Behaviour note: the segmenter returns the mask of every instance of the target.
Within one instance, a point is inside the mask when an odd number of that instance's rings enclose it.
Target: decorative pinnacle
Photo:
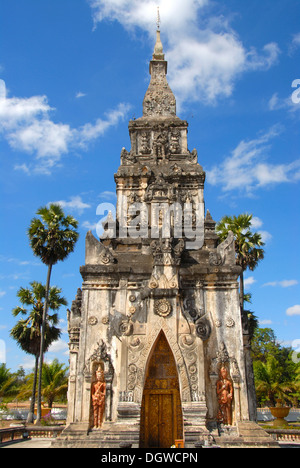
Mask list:
[[[160,32],[160,23],[161,25],[160,10],[158,6],[157,9],[157,36],[156,43],[153,56],[153,60],[165,60],[165,57],[163,51],[163,46],[161,41]]]
[[[160,8],[158,5],[157,10],[157,30],[160,31],[161,18],[160,17]]]

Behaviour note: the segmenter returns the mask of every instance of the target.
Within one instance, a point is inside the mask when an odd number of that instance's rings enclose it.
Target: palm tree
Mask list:
[[[232,217],[228,216],[223,217],[216,227],[217,234],[219,235],[221,241],[224,241],[228,236],[229,231],[233,232],[235,238],[236,260],[237,264],[242,267],[242,272],[240,276],[240,303],[241,309],[243,312],[244,304],[244,272],[249,268],[252,272],[257,266],[259,261],[264,258],[264,251],[262,247],[265,245],[260,234],[251,232],[252,221],[253,215],[245,214],[240,214],[242,215]]]
[[[257,393],[265,397],[270,403],[272,407],[276,407],[276,399],[293,401],[293,393],[296,387],[295,382],[288,382],[283,380],[284,371],[277,359],[273,356],[269,354],[266,363],[257,360],[254,364],[255,381]]]
[[[52,267],[60,261],[64,261],[74,249],[79,236],[76,230],[78,227],[78,221],[71,216],[66,216],[60,206],[55,204],[50,204],[49,208],[45,207],[40,208],[36,213],[41,218],[34,218],[31,222],[28,232],[31,247],[33,250],[34,255],[38,256],[44,264],[48,266],[45,301],[44,306],[42,322],[39,368],[40,369],[38,383],[37,414],[37,422],[41,421],[41,402],[42,374],[45,334],[45,329],[48,306],[48,299]]]
[[[63,364],[59,363],[56,358],[51,364],[44,363],[43,368],[42,378],[43,384],[43,397],[47,400],[48,406],[51,409],[56,398],[63,396],[67,394],[68,384],[67,368]]]
[[[31,406],[28,416],[27,422],[32,424],[34,412],[38,367],[40,353],[42,320],[46,293],[46,288],[41,283],[35,282],[30,283],[31,288],[20,288],[17,295],[23,307],[16,307],[12,312],[15,317],[21,315],[25,317],[19,320],[15,326],[11,331],[11,335],[17,342],[21,349],[27,353],[35,356],[35,366],[33,383],[32,388]],[[58,323],[58,315],[55,313],[46,317],[44,351],[48,350],[51,344],[59,339],[61,332],[56,326]],[[53,311],[58,311],[61,306],[66,306],[67,302],[65,298],[60,296],[62,290],[56,287],[51,287],[49,293],[49,308]],[[24,306],[31,308],[28,311]]]
[[[13,390],[14,385],[17,379],[15,375],[11,374],[10,370],[5,367],[7,366],[4,363],[0,364],[0,397],[1,399],[6,396],[10,395]]]

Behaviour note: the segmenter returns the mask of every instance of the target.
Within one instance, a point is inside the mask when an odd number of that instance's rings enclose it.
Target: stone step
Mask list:
[[[263,429],[254,422],[250,421],[237,422],[238,435],[242,438],[244,446],[262,447],[269,448],[279,448],[279,444],[275,441]]]

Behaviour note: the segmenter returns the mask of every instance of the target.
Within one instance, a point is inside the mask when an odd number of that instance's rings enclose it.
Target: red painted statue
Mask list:
[[[220,379],[217,383],[217,391],[219,407],[218,418],[217,416],[218,421],[226,425],[232,425],[232,412],[233,390],[233,386],[231,381],[228,376],[228,372],[225,366],[220,369]]]
[[[103,369],[99,367],[96,372],[96,381],[92,385],[91,395],[92,399],[93,413],[93,427],[98,429],[102,427],[104,413],[105,409],[105,402],[106,386]]]

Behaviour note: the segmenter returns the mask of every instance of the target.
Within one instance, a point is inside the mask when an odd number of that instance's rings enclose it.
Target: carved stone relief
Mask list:
[[[155,313],[161,317],[167,318],[172,312],[172,307],[170,303],[167,299],[162,299],[155,301],[154,308]]]
[[[107,351],[107,346],[102,339],[97,345],[95,350],[88,360],[87,360],[83,370],[83,373],[87,382],[91,382],[93,375],[93,368],[97,367],[102,366],[104,379],[106,384],[106,403],[105,408],[106,416],[106,420],[111,421],[112,415],[112,383],[114,376],[114,368],[112,362],[111,356]]]
[[[221,343],[220,349],[217,353],[216,357],[211,360],[211,364],[209,372],[210,376],[213,377],[219,375],[220,370],[222,366],[227,367],[234,381],[239,382],[241,377],[239,367],[236,358],[229,356],[225,343]]]

